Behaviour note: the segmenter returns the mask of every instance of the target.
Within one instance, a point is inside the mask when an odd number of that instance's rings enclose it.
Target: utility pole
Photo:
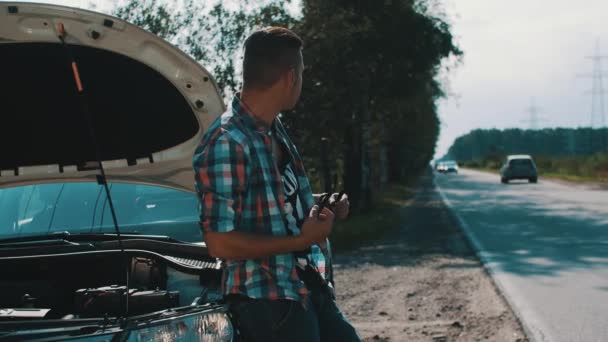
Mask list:
[[[596,45],[595,55],[585,57],[593,62],[592,74],[585,77],[592,79],[592,89],[586,93],[590,94],[592,98],[591,103],[589,143],[589,152],[593,154],[594,150],[593,138],[594,129],[599,128],[601,147],[602,151],[607,151],[607,138],[604,129],[606,127],[605,108],[605,103],[604,96],[606,92],[604,88],[604,77],[608,75],[602,70],[602,61],[608,58],[606,55],[601,55],[600,50],[600,42],[598,38]]]
[[[530,108],[529,106],[526,110],[530,117],[526,120],[522,120],[523,123],[527,123],[529,125],[529,129],[531,130],[535,130],[539,129],[539,125],[541,120],[542,120],[539,116],[540,108],[536,106],[534,97],[533,99],[532,97]]]

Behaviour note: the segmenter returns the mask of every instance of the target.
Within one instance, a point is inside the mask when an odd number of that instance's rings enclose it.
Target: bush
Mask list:
[[[491,161],[487,161],[485,165],[488,169],[496,170],[500,169],[501,165],[501,163],[494,160],[489,160]]]
[[[570,179],[590,180],[608,182],[608,153],[585,156],[559,157],[539,156],[534,159],[541,175],[547,175],[563,177]],[[463,167],[482,169],[489,169],[496,170],[500,168],[502,163],[496,161],[496,158],[462,162]]]

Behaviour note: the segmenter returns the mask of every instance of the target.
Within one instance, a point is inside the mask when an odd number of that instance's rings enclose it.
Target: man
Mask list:
[[[246,40],[243,64],[243,90],[233,98],[231,108],[213,123],[203,138],[195,153],[193,160],[197,190],[201,203],[201,225],[210,254],[225,260],[222,283],[224,294],[239,325],[239,330],[248,341],[361,341],[356,331],[344,317],[335,303],[330,285],[325,279],[325,257],[321,248],[330,232],[335,218],[345,219],[348,214],[348,200],[346,196],[339,199],[333,193],[328,207],[321,208],[315,204],[319,196],[313,195],[299,153],[287,134],[278,116],[280,111],[293,109],[301,94],[303,65],[301,38],[286,28],[272,27],[255,32]]]

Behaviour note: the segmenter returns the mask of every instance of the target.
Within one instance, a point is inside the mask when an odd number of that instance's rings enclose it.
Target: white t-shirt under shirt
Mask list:
[[[300,229],[306,216],[300,197],[299,185],[296,174],[293,170],[292,160],[284,145],[276,140],[276,135],[272,135],[272,153],[277,163],[281,176],[284,187],[285,205],[285,218],[288,230],[295,235],[300,234]],[[296,259],[300,265],[304,266],[309,263],[309,259],[303,255],[296,253]]]

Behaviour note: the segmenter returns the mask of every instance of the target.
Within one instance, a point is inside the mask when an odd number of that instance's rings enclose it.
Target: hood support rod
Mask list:
[[[67,33],[64,24],[60,22],[57,27],[58,37],[62,45],[65,49],[67,58],[70,62],[83,113],[86,119],[91,140],[95,148],[96,158],[100,172],[96,177],[99,185],[103,186],[106,194],[120,250],[123,257],[123,262],[126,273],[125,313],[128,317],[129,310],[129,295],[130,291],[129,284],[129,267],[128,258],[124,249],[117,219],[113,203],[104,168],[102,163],[101,150],[97,138],[93,124],[93,120],[78,68],[78,66],[71,49],[65,40]]]

